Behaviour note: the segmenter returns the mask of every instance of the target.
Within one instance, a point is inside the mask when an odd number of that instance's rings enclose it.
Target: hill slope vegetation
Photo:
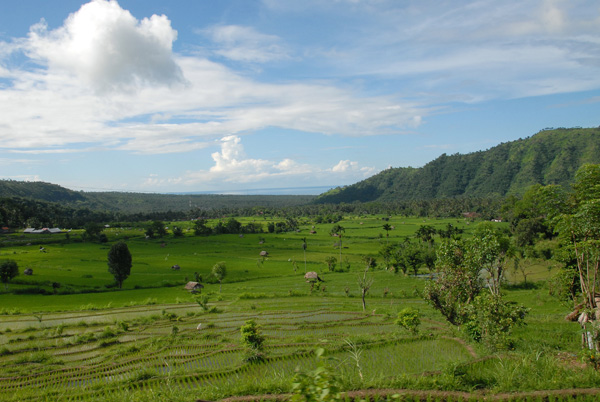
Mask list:
[[[210,194],[191,194],[187,195],[177,194],[142,193],[128,192],[94,192],[74,191],[55,184],[43,182],[28,182],[8,180],[0,180],[0,200],[18,199],[22,202],[34,200],[39,202],[52,203],[57,203],[64,207],[79,209],[83,208],[95,211],[118,212],[127,214],[165,212],[170,211],[176,212],[189,211],[193,209],[204,210],[229,208],[278,207],[294,206],[307,204],[316,197],[312,195],[232,195]]]
[[[370,178],[350,186],[334,189],[319,196],[314,202],[320,203],[363,202],[378,201],[385,202],[407,200],[450,198],[459,196],[476,197],[518,195],[523,194],[528,187],[534,184],[548,185],[549,184],[570,185],[578,168],[585,163],[600,163],[600,128],[582,128],[564,129],[543,130],[530,138],[500,144],[488,150],[466,154],[442,155],[421,168],[390,168]]]

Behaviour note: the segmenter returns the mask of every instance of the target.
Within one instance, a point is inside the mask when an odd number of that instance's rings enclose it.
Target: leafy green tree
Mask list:
[[[96,239],[97,239],[104,229],[104,227],[98,223],[94,222],[90,222],[85,225],[84,237],[91,240]]]
[[[215,264],[212,268],[211,274],[216,278],[219,283],[219,292],[221,292],[221,284],[227,273],[226,263],[222,261]]]
[[[423,265],[424,261],[424,247],[420,244],[413,242],[408,239],[399,246],[397,253],[397,263],[405,275],[409,269],[413,271],[415,277],[418,273],[419,268]]]
[[[429,225],[423,225],[418,228],[418,229],[415,234],[417,238],[426,243],[433,244],[434,240],[434,235],[436,234],[436,230],[433,226]]]
[[[469,264],[466,256],[467,248],[463,240],[444,240],[438,248],[436,265],[437,273],[436,279],[427,282],[424,291],[424,298],[453,325],[461,325],[466,318],[465,306],[471,303],[484,286],[479,276],[479,267]]]
[[[550,197],[546,205],[550,213],[550,217],[560,235],[562,241],[568,245],[566,249],[570,251],[571,257],[575,262],[579,279],[579,287],[585,310],[589,312],[596,311],[600,307],[595,300],[600,289],[600,173],[600,165],[587,165],[583,166],[577,171],[575,184],[573,185],[574,193],[568,198],[566,203],[560,203]],[[597,314],[587,314],[589,320],[595,321]],[[590,349],[594,345],[588,345]]]
[[[118,287],[118,288],[122,288],[123,281],[129,277],[132,264],[132,257],[130,252],[126,243],[120,241],[112,245],[108,253],[108,270],[113,276]]]
[[[183,231],[181,227],[176,226],[176,227],[173,228],[173,236],[176,237],[182,237],[184,235]]]
[[[494,296],[500,296],[500,287],[505,275],[507,260],[511,252],[509,239],[499,230],[492,226],[491,222],[484,222],[476,227],[473,237],[467,243],[467,263],[485,274],[486,287]]]
[[[157,235],[162,238],[163,237],[167,234],[167,231],[164,222],[160,221],[161,220],[156,220],[151,223],[150,227],[154,233],[156,235]]]
[[[544,223],[544,217],[537,217],[535,218],[528,218],[519,220],[513,231],[516,246],[521,247],[532,246],[540,236],[548,233],[548,227]]]
[[[472,339],[483,344],[492,350],[508,348],[512,343],[509,338],[512,328],[519,325],[523,325],[526,316],[529,310],[515,302],[506,302],[499,296],[487,293],[482,293],[476,297],[472,303],[466,307],[467,318],[465,324],[466,331]]]
[[[230,234],[236,234],[240,233],[242,227],[241,223],[234,218],[230,218],[225,224],[226,232]]]
[[[396,247],[387,243],[381,247],[378,253],[383,259],[385,264],[385,269],[387,270],[391,267],[391,263],[392,257],[396,251]]]
[[[500,289],[504,273],[509,245],[508,237],[486,223],[478,226],[470,240],[445,240],[439,248],[437,262],[438,276],[426,284],[424,294],[426,300],[446,317],[449,322],[455,325],[466,325],[468,333],[476,340],[482,342],[492,349],[508,346],[507,340],[512,326],[521,324],[528,310],[517,304],[505,302],[502,298]]]
[[[7,259],[0,264],[0,281],[5,284],[5,289],[8,289],[8,284],[10,280],[19,275],[18,265],[15,261],[11,259]]]
[[[207,221],[204,219],[199,219],[194,222],[194,231],[195,235],[209,235],[213,232],[212,231],[207,225]]]
[[[154,238],[155,234],[154,228],[151,226],[150,226],[146,228],[145,234],[147,237],[148,238]]]
[[[441,229],[437,230],[438,235],[442,238],[450,239],[451,238],[459,238],[463,232],[463,230],[457,227],[456,227],[450,223],[448,223],[445,229]]]

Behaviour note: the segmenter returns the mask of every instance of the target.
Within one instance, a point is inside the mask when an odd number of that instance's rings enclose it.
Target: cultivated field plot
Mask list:
[[[288,384],[298,367],[307,370],[315,367],[316,361],[313,352],[317,347],[325,347],[336,362],[336,369],[352,377],[358,375],[356,361],[350,358],[351,345],[361,348],[360,371],[373,378],[391,376],[401,373],[408,375],[439,371],[451,362],[465,362],[473,358],[468,349],[459,341],[430,334],[415,336],[400,333],[390,318],[380,315],[327,310],[265,311],[245,313],[223,311],[210,314],[199,313],[198,305],[154,305],[132,320],[121,320],[117,317],[132,317],[139,313],[140,308],[124,309],[106,314],[75,312],[58,314],[19,330],[10,330],[11,319],[3,320],[3,356],[0,368],[0,394],[6,397],[19,392],[21,400],[43,400],[52,396],[76,400],[134,389],[172,387],[187,389],[198,397],[218,394],[219,389],[260,388],[277,381]],[[266,338],[266,361],[249,365],[244,360],[244,351],[239,341],[239,328],[249,319],[255,319]]]

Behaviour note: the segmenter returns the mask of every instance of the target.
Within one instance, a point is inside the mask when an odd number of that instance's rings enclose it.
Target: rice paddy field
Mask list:
[[[0,259],[11,258],[18,262],[21,273],[0,296],[0,401],[126,401],[287,400],[298,371],[309,374],[321,366],[345,392],[344,399],[427,401],[468,400],[597,401],[600,376],[580,350],[579,326],[563,320],[569,309],[550,296],[545,280],[557,269],[553,261],[527,261],[527,280],[535,285],[507,287],[505,297],[530,307],[527,324],[514,330],[512,349],[492,353],[466,340],[459,328],[453,327],[422,300],[421,293],[428,274],[424,267],[418,277],[392,273],[383,268],[377,252],[384,243],[403,241],[424,224],[443,229],[448,223],[464,228],[466,236],[474,224],[463,220],[433,220],[399,217],[365,216],[345,219],[339,223],[345,228],[340,251],[339,240],[329,235],[332,225],[301,222],[299,233],[193,236],[190,222],[168,223],[184,227],[185,236],[147,239],[138,228],[107,228],[108,243],[79,242],[80,232],[38,237],[15,234],[1,238]],[[115,289],[105,261],[111,243],[125,239],[134,258],[131,273],[121,290]],[[249,363],[239,330],[249,319],[256,321],[264,338],[264,359]],[[381,263],[373,272],[373,282],[363,310],[356,277],[364,270],[363,256],[375,257]],[[421,321],[418,333],[408,332],[394,323],[398,312],[408,306],[419,310]],[[213,264],[224,260],[228,272],[221,286],[209,275]],[[349,267],[345,272],[329,272],[325,259],[332,256],[339,260],[340,252]],[[201,275],[204,286],[199,296],[184,290],[183,285]],[[317,271],[324,282],[314,289],[303,279],[306,271]],[[521,284],[522,274],[510,271],[507,284]],[[382,225],[386,222],[394,227],[387,237]],[[205,295],[208,301],[203,308],[195,299]],[[27,266],[33,270],[31,277],[21,274]],[[324,350],[324,359],[314,355],[317,349]],[[255,220],[266,226],[270,219]]]

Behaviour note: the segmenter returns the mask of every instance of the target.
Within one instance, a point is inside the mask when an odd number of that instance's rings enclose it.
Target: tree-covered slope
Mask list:
[[[408,200],[445,198],[461,196],[482,197],[513,194],[522,194],[532,184],[559,184],[567,187],[573,181],[576,170],[584,163],[600,163],[600,128],[575,128],[565,129],[544,130],[529,138],[501,144],[488,150],[466,154],[442,155],[421,168],[390,168],[370,178],[350,186],[334,189],[319,196],[315,202],[326,203]]]
[[[85,201],[85,197],[82,193],[70,190],[55,184],[40,182],[31,182],[8,180],[0,180],[0,197],[12,197],[27,198],[44,201],[53,202],[61,202],[74,203],[80,201]]]
[[[75,191],[53,184],[42,182],[27,182],[8,180],[0,180],[0,209],[7,201],[12,199],[20,205],[27,201],[33,201],[51,203],[57,203],[62,207],[78,209],[85,209],[102,212],[119,212],[125,214],[142,214],[171,211],[176,212],[187,212],[193,210],[204,211],[214,209],[235,209],[259,207],[268,208],[278,208],[308,204],[314,199],[315,195],[231,195],[209,194],[189,194],[191,195],[124,192],[91,192]]]

